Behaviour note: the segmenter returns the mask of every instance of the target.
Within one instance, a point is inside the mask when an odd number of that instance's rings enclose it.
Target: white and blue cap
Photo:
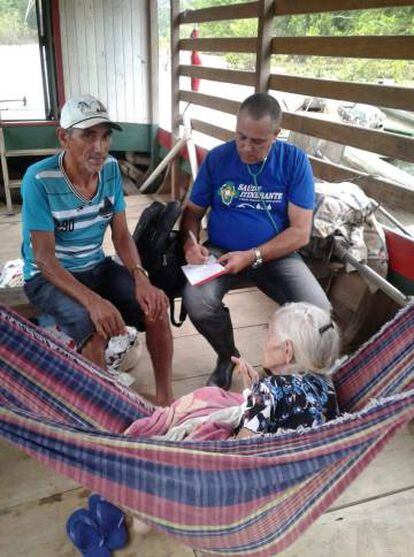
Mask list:
[[[86,129],[103,123],[107,124],[112,128],[122,131],[121,126],[110,119],[106,107],[97,99],[90,94],[69,98],[61,109],[60,126],[65,129],[75,128],[80,129]]]

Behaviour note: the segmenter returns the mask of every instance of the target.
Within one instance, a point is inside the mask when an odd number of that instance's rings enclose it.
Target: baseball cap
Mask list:
[[[70,98],[62,107],[60,121],[60,126],[65,129],[73,128],[86,129],[104,123],[115,129],[122,131],[121,126],[110,119],[106,107],[96,98],[89,94]]]

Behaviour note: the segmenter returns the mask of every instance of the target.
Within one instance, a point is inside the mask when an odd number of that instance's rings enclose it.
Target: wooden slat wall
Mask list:
[[[362,9],[380,8],[394,6],[412,6],[412,0],[396,0],[392,1],[388,0],[278,0],[274,4],[274,13],[276,16],[305,14]],[[226,6],[218,6],[196,10],[186,10],[180,14],[179,20],[179,24],[197,23],[215,21],[250,18],[257,17],[259,8],[259,2],[250,2],[248,3],[238,4]]]
[[[303,116],[295,113],[283,112],[282,127],[289,130],[347,145],[351,144],[355,147],[387,156],[393,158],[414,162],[413,140],[397,134],[378,131],[323,120],[320,116]],[[180,91],[180,100],[231,114],[236,114],[240,105],[239,102],[188,91]]]
[[[412,0],[278,0],[275,3],[275,15],[279,16],[284,15],[292,15],[338,11],[343,11],[361,9],[366,9],[402,6],[412,6]]]
[[[179,75],[223,82],[254,86],[256,90],[275,90],[303,95],[370,104],[378,106],[410,111],[414,111],[414,88],[328,80],[290,75],[268,74],[269,60],[265,58],[271,41],[271,53],[276,54],[310,56],[326,56],[342,58],[414,60],[414,36],[395,36],[311,37],[274,37],[269,39],[269,10],[273,11],[274,16],[305,14],[333,11],[381,8],[413,5],[412,1],[396,0],[296,0],[260,0],[242,5],[215,7],[199,10],[182,12],[178,18],[180,23],[201,22],[240,18],[258,17],[258,38],[222,38],[180,39],[179,50],[196,50],[208,52],[227,52],[256,53],[256,72],[248,72],[182,65],[178,69]],[[289,130],[380,154],[392,158],[414,162],[414,140],[406,136],[329,121],[323,115],[313,116],[284,112],[282,126]],[[314,159],[312,163],[317,176],[334,181],[359,178],[359,182],[371,195],[374,191],[384,200],[395,202],[398,198],[405,208],[411,207],[414,211],[414,191],[328,162]],[[230,114],[236,114],[240,103],[235,101],[188,91],[179,91],[179,100],[210,108]],[[233,137],[233,131],[199,120],[193,120],[195,130],[224,141]]]
[[[414,59],[414,36],[376,36],[340,37],[276,37],[272,39],[272,53],[280,55],[302,55],[365,58],[370,59]],[[179,45],[180,49],[186,51],[223,52],[256,53],[258,40],[254,38],[205,38],[203,39],[181,39]]]
[[[269,89],[303,95],[350,101],[406,110],[411,110],[414,106],[414,88],[410,89],[396,86],[373,85],[364,83],[326,80],[292,75],[270,74]],[[197,66],[181,65],[179,69],[180,76],[195,77],[208,80],[252,86],[255,84],[255,72],[229,70]]]
[[[77,94],[90,93],[96,96],[106,104],[113,118],[120,121],[129,122],[152,123],[150,96],[150,57],[149,48],[150,38],[148,21],[149,17],[147,0],[60,0],[59,4],[60,16],[63,66],[66,98]]]

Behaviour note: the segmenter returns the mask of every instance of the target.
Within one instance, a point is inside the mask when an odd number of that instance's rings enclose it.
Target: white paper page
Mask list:
[[[214,255],[210,255],[206,263],[197,265],[189,264],[181,267],[191,285],[197,285],[205,282],[211,279],[224,273],[226,268],[219,263]]]

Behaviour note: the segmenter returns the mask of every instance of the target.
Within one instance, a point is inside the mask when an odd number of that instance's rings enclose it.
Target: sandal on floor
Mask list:
[[[85,509],[78,509],[70,515],[66,525],[67,534],[73,543],[79,550],[83,557],[110,557],[111,553],[104,544],[105,543],[103,534],[101,533],[97,524],[91,515],[90,512]]]
[[[98,525],[104,537],[106,547],[112,550],[121,549],[126,545],[127,539],[127,531],[125,523],[125,515],[121,510],[98,494],[92,494],[88,500],[90,513]]]

